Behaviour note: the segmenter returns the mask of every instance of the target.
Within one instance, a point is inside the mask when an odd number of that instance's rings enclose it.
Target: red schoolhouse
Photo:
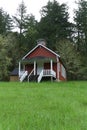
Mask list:
[[[43,80],[49,79],[59,81],[65,81],[66,79],[66,70],[62,62],[61,63],[61,59],[60,56],[50,49],[46,47],[46,44],[44,40],[39,40],[37,46],[35,47],[24,56],[19,63],[19,78],[20,82],[24,81],[25,79],[26,78],[28,82],[32,81],[41,82]]]

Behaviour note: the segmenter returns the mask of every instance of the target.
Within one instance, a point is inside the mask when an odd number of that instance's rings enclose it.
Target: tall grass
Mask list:
[[[87,130],[87,81],[83,82],[79,81],[81,82],[73,82],[49,83],[51,82],[43,83],[9,83],[0,83],[0,130]]]

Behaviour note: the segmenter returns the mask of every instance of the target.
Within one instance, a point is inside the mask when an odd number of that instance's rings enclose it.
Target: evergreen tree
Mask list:
[[[77,46],[77,50],[78,50],[83,53],[87,55],[87,1],[83,0],[80,0],[78,3],[78,8],[75,12],[75,15],[74,20],[76,24],[76,32],[75,33]]]
[[[26,20],[27,16],[26,11],[26,7],[24,1],[22,0],[22,1],[19,5],[19,7],[18,7],[16,16],[13,16],[14,21],[15,23],[15,27],[19,33],[18,38],[19,36],[18,40],[19,38],[19,45],[20,51],[19,49],[20,55],[21,56],[23,56],[25,51],[26,51],[26,43],[25,45],[26,41],[25,36],[24,34],[26,30]]]
[[[0,81],[3,80],[5,80],[8,76],[8,72],[9,74],[8,68],[11,64],[11,58],[10,58],[6,55],[8,55],[8,52],[6,48],[6,44],[4,39],[1,35],[0,37]]]
[[[1,7],[0,12],[0,34],[3,34],[4,35],[8,33],[12,30],[13,24],[12,20],[9,15],[8,13],[7,15],[6,11],[5,13]]]
[[[38,35],[37,22],[35,19],[35,18],[32,14],[28,16],[26,22],[26,30],[25,35],[28,48],[28,51],[32,49],[35,45],[36,43],[37,38],[38,40]]]
[[[26,7],[24,2],[22,1],[19,6],[17,10],[17,12],[16,16],[13,16],[15,24],[16,24],[15,27],[17,27],[18,31],[19,31],[20,35],[23,34],[25,28],[26,14]]]
[[[76,4],[78,4],[78,8],[75,12],[75,15],[74,20],[76,25],[75,40],[77,46],[77,50],[81,53],[83,66],[82,67],[81,72],[82,70],[83,76],[82,74],[83,79],[87,79],[87,61],[86,63],[87,59],[87,1],[85,0],[78,0],[80,1]]]
[[[17,37],[15,34],[16,33],[12,33],[8,34],[9,35],[2,37],[4,36],[0,36],[0,80],[7,80],[9,76],[9,72],[13,70],[13,67],[14,69],[17,65],[18,67],[18,62],[19,58],[20,54],[19,56],[19,51]]]
[[[41,11],[41,17],[42,15],[40,23],[38,24],[39,28],[38,26],[39,30],[39,34],[41,38],[45,38],[47,40],[48,44],[49,47],[53,49],[54,49],[56,41],[61,40],[63,38],[67,39],[70,38],[71,26],[69,22],[68,21],[69,16],[68,12],[68,8],[67,8],[66,4],[61,4],[61,5],[55,0],[52,2],[49,1],[46,6],[43,7]]]

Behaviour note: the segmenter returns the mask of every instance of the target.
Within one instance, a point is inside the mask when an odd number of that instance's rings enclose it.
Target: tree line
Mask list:
[[[78,7],[74,12],[73,22],[69,22],[69,15],[68,8],[67,4],[63,3],[64,4],[60,4],[55,0],[51,1],[48,1],[47,5],[42,7],[40,11],[41,17],[40,21],[37,21],[34,16],[35,15],[29,14],[27,13],[27,9],[24,2],[22,1],[18,7],[16,15],[12,16],[11,16],[1,8],[0,9],[0,79],[1,81],[5,80],[9,80],[9,73],[16,67],[18,67],[18,61],[30,50],[36,45],[36,41],[40,38],[46,39],[47,43],[47,47],[48,47],[59,54],[66,68],[68,80],[86,80],[87,78],[87,1],[85,0],[80,0],[76,3]]]

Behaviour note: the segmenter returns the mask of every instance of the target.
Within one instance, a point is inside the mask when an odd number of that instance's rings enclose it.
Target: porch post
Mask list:
[[[34,61],[34,75],[36,75],[36,61]]]
[[[20,61],[19,64],[19,77],[20,77],[21,65]]]
[[[51,70],[53,70],[53,61],[51,59]]]
[[[57,78],[59,82],[59,67],[60,69],[59,64],[59,60],[57,56]]]
[[[50,63],[51,61],[51,67],[50,65],[51,68],[51,72],[53,69],[53,61],[51,59]],[[53,77],[51,75],[51,83],[53,81]]]

